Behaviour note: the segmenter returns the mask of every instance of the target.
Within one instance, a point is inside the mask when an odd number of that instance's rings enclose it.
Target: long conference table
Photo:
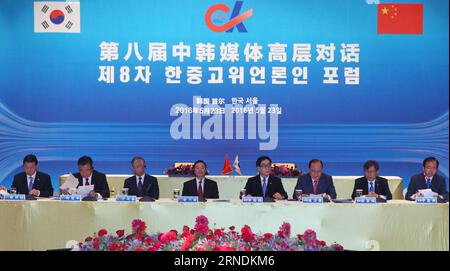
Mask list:
[[[233,199],[238,197],[240,189],[245,187],[246,181],[252,176],[206,176],[209,178],[217,182],[220,196],[221,199]],[[158,180],[160,193],[160,197],[165,198],[171,198],[173,194],[173,189],[182,189],[184,182],[193,178],[194,177],[174,177],[166,175],[154,175]],[[337,193],[337,197],[341,199],[350,199],[354,185],[354,180],[361,176],[333,176],[333,180]],[[402,186],[403,183],[401,178],[397,176],[382,176],[388,180],[393,199],[403,199]],[[130,177],[130,175],[121,175],[107,174],[107,179],[110,189],[114,188],[119,194],[126,178]],[[284,187],[290,199],[291,198],[298,178],[281,178]],[[64,183],[68,176],[68,174],[60,176],[60,184]]]
[[[401,200],[393,200],[386,203],[371,204],[335,203],[312,204],[289,201],[280,201],[272,203],[243,203],[236,199],[224,202],[210,201],[203,203],[179,203],[171,199],[161,199],[155,202],[116,202],[112,199],[90,202],[64,202],[54,199],[39,199],[35,201],[0,201],[0,250],[42,250],[63,248],[68,240],[82,241],[103,227],[112,233],[121,228],[131,233],[131,220],[138,218],[147,222],[148,232],[167,231],[171,229],[181,230],[183,225],[194,226],[196,216],[201,215],[207,216],[210,222],[210,227],[228,227],[234,225],[239,229],[246,224],[251,226],[254,232],[268,232],[275,233],[283,221],[290,222],[293,234],[302,233],[309,228],[315,230],[319,239],[324,240],[328,243],[337,242],[343,245],[346,250],[449,250],[449,204],[418,204]]]

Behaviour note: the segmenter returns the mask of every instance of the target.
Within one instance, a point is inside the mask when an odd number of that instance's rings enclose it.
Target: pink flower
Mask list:
[[[291,227],[289,223],[285,222],[283,222],[283,223],[280,227],[278,232],[278,236],[281,238],[289,238],[290,236],[291,231]]]
[[[98,236],[101,237],[107,234],[107,230],[105,229],[101,229],[100,231],[99,229]]]
[[[209,223],[208,219],[205,216],[201,215],[196,218],[196,224],[194,228],[194,233],[200,235],[204,235],[208,233],[209,229],[208,225]]]
[[[144,233],[146,229],[146,225],[145,222],[139,219],[136,219],[132,221],[132,228],[134,233]]]
[[[270,233],[265,233],[263,236],[264,240],[268,240],[272,238],[274,236]]]
[[[255,240],[255,233],[254,235],[251,229],[248,225],[245,225],[241,230],[242,238],[247,242],[251,242]]]
[[[117,230],[116,233],[118,237],[122,237],[124,234],[124,230]]]
[[[316,240],[316,234],[313,230],[309,229],[305,231],[302,237],[303,237],[303,240],[308,243],[314,243]]]
[[[344,250],[343,246],[342,246],[338,244],[333,244],[332,243],[331,248],[337,251],[342,251]]]
[[[209,223],[209,222],[206,216],[201,215],[196,218],[196,223],[199,224],[208,225]]]

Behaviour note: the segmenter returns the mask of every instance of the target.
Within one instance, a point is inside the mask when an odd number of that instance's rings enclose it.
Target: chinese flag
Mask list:
[[[423,4],[390,4],[385,3],[381,4],[378,4],[378,9],[377,13],[378,18],[377,33],[380,34],[423,34]]]
[[[230,162],[228,155],[226,155],[226,157],[224,165],[222,171],[222,175],[225,175],[230,173],[233,172]]]

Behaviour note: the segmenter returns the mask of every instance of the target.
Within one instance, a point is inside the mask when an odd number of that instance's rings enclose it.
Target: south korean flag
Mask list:
[[[47,1],[38,1],[34,3],[34,32],[41,33],[80,33],[80,2],[67,2],[57,1],[53,2]]]

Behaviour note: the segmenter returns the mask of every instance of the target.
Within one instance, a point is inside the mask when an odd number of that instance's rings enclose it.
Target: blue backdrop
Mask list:
[[[253,8],[253,16],[243,22],[247,32],[213,32],[205,24],[205,11],[219,1],[193,0],[169,0],[159,1],[137,0],[81,1],[80,33],[34,33],[33,1],[2,0],[0,4],[0,183],[10,186],[14,174],[20,171],[23,157],[29,153],[37,154],[42,171],[50,173],[56,188],[59,175],[77,171],[76,160],[83,155],[92,155],[96,169],[108,173],[131,173],[129,162],[134,154],[146,157],[150,174],[161,174],[176,161],[207,160],[211,174],[220,174],[226,153],[232,161],[237,153],[244,174],[255,174],[255,159],[264,153],[279,162],[296,162],[300,169],[307,170],[307,162],[312,158],[321,158],[325,163],[325,172],[335,175],[360,175],[364,160],[373,159],[380,161],[382,175],[397,175],[404,178],[406,187],[411,175],[420,171],[422,159],[433,154],[441,161],[440,172],[449,178],[448,132],[449,56],[448,1],[395,1],[395,3],[424,3],[423,35],[377,35],[377,5],[362,0],[324,1],[288,0],[282,1],[244,0],[240,13]],[[233,97],[257,97],[261,104],[276,104],[283,109],[278,118],[278,143],[273,150],[260,150],[259,139],[173,139],[169,128],[176,118],[170,115],[171,106],[180,103],[192,106],[193,96],[225,99],[229,104]],[[200,66],[205,72],[211,66],[224,68],[224,84],[207,84],[208,74],[203,74],[203,83],[196,85],[186,83],[186,66]],[[216,58],[210,63],[195,61],[195,44],[208,42],[216,45]],[[239,43],[240,60],[234,63],[219,61],[221,42]],[[312,62],[307,63],[292,63],[293,43],[311,43]],[[148,42],[162,42],[167,44],[167,62],[148,61]],[[342,63],[339,52],[342,43],[356,43],[360,49],[358,63]],[[287,43],[287,62],[268,62],[269,43]],[[334,63],[316,61],[316,44],[336,45]],[[245,43],[256,43],[262,46],[263,59],[256,63],[244,62]],[[101,42],[118,42],[118,60],[110,61],[100,60]],[[266,66],[266,84],[251,85],[247,69],[252,66]],[[231,84],[226,72],[230,66],[244,67],[247,77],[243,84]],[[293,85],[290,72],[294,66],[308,67],[308,84]],[[287,85],[271,84],[270,69],[276,66],[287,67]],[[172,46],[180,42],[191,46],[191,56],[182,62],[172,56]],[[151,83],[134,82],[134,66],[151,66]],[[360,68],[359,85],[345,85],[343,71],[346,66]],[[181,84],[167,84],[164,69],[168,66],[181,66]],[[339,84],[323,84],[323,67],[339,67]],[[115,84],[99,82],[100,73],[99,66],[115,66]],[[133,53],[128,61],[124,60],[130,42],[138,42],[143,61],[139,61]],[[119,70],[123,65],[130,68],[131,82],[121,83]],[[218,25],[230,19],[231,12],[216,12],[213,19]],[[237,1],[220,1],[233,9]]]

